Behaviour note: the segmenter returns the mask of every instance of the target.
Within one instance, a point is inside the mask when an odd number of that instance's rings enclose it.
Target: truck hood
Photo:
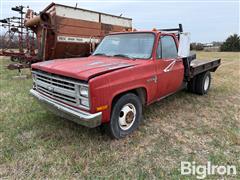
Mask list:
[[[101,74],[103,74],[120,69],[138,65],[139,64],[143,63],[145,61],[137,60],[130,60],[122,58],[118,58],[95,56],[89,56],[91,57],[83,58],[58,59],[49,61],[40,62],[31,65],[32,69],[37,69],[51,73],[62,75],[78,79],[87,81],[91,78]]]

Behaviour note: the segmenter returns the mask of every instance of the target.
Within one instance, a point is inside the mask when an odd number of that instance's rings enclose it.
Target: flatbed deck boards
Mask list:
[[[192,60],[190,66],[193,67],[201,66],[202,65],[216,61],[216,59],[212,60],[206,60],[198,59],[194,59],[196,60]]]

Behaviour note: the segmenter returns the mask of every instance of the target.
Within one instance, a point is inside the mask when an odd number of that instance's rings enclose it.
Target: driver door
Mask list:
[[[172,93],[173,93],[178,90],[181,86],[183,81],[184,75],[184,68],[183,64],[182,59],[178,57],[176,41],[175,42],[175,37],[171,35],[165,35],[160,37],[158,44],[156,60],[156,69],[158,81],[157,90],[157,98],[159,99]]]

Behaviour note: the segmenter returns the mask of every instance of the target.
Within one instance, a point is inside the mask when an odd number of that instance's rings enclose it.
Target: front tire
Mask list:
[[[132,93],[128,93],[120,97],[113,106],[111,117],[110,121],[108,125],[108,132],[110,136],[116,139],[124,138],[125,137],[133,132],[138,127],[142,117],[142,105],[140,100],[139,97]]]

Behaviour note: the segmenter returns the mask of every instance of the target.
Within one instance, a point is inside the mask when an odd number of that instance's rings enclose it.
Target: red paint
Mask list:
[[[152,58],[148,60],[139,59],[135,60],[130,60],[123,58],[92,56],[84,58],[76,58],[60,60],[56,60],[37,63],[32,65],[32,68],[37,69],[81,80],[88,81],[91,101],[91,113],[95,113],[98,106],[108,105],[109,108],[103,111],[102,122],[108,122],[110,118],[112,101],[115,96],[121,93],[138,88],[145,88],[147,95],[147,104],[154,102],[163,97],[178,90],[182,84],[184,76],[184,67],[181,59],[166,59],[156,60],[156,51],[159,38],[162,32],[154,31],[143,31],[146,32],[150,32],[155,34],[155,42],[152,54]],[[164,69],[175,60],[177,60],[170,72],[164,72]],[[116,67],[111,63],[124,64],[126,67]],[[148,80],[156,76],[158,78],[157,82],[151,81]],[[106,65],[104,67],[99,64],[93,64],[99,62]],[[175,39],[177,46],[178,44],[177,38],[173,35]]]

